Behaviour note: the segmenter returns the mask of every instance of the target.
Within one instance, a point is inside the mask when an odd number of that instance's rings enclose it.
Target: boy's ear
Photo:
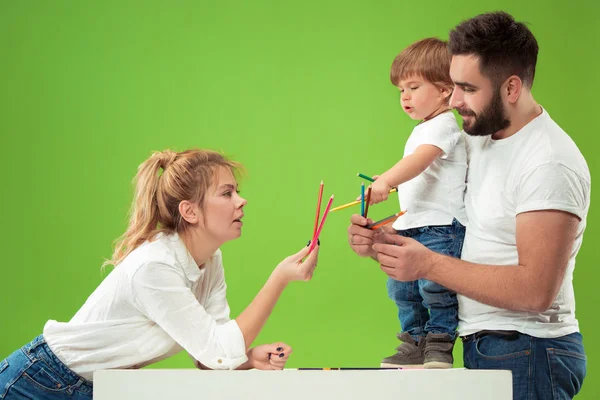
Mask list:
[[[451,95],[453,91],[453,87],[447,86],[441,86],[440,89],[441,93],[444,98],[449,98]]]

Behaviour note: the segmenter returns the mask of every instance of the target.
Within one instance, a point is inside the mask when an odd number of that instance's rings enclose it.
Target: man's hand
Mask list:
[[[420,243],[413,239],[397,235],[385,234],[382,239],[383,243],[375,243],[372,247],[376,254],[375,258],[380,264],[381,270],[391,278],[400,281],[412,281],[425,278],[435,261],[438,254],[428,249]]]

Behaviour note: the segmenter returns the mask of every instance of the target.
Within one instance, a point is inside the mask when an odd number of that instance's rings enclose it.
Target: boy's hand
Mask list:
[[[371,192],[370,203],[371,205],[379,203],[383,201],[387,200],[391,188],[388,184],[384,179],[376,179],[371,185]]]

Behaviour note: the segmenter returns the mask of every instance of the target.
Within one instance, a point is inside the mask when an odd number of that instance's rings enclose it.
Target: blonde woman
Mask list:
[[[155,153],[139,167],[136,179],[136,189],[129,226],[118,242],[111,260],[106,263],[116,266],[69,322],[48,321],[41,335],[0,362],[0,399],[92,399],[94,370],[143,367],[185,350],[201,369],[283,369],[292,349],[284,342],[250,347],[267,319],[282,292],[290,281],[311,279],[317,261],[318,247],[302,262],[307,252],[306,248],[283,260],[274,270],[256,297],[235,320],[230,320],[220,247],[223,243],[240,237],[246,200],[239,195],[235,174],[241,166],[213,151],[191,150],[180,152],[166,151]]]

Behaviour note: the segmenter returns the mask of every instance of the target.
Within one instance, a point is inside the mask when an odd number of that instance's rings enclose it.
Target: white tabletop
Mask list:
[[[191,369],[167,369],[111,370],[99,371],[94,374],[94,400],[116,400],[213,399],[233,400],[246,399],[266,400],[371,399],[403,398],[458,400],[512,400],[512,377],[510,371],[455,369],[442,370],[338,370],[228,371],[206,371]]]

